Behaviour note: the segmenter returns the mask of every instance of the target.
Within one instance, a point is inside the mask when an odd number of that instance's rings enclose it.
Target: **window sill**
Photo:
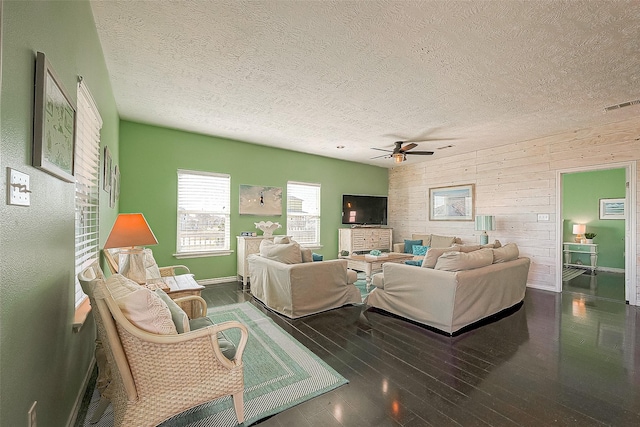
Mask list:
[[[302,244],[301,246],[304,248],[315,250],[318,249],[322,249],[323,247],[323,245],[319,244]]]
[[[195,258],[211,257],[220,256],[225,256],[233,254],[235,252],[232,250],[218,250],[220,251],[196,252],[188,252],[173,254],[174,257],[178,259]]]
[[[85,300],[76,308],[74,318],[72,329],[74,333],[78,333],[80,331],[92,309],[90,303],[89,298],[85,298]]]

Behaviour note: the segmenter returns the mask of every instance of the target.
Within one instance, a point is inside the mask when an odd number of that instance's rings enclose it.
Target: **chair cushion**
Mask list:
[[[455,242],[456,237],[443,236],[435,235],[431,235],[431,238],[430,247],[435,248],[446,248],[452,246]]]
[[[141,286],[135,282],[120,274],[113,274],[106,280],[105,284],[115,301],[116,300],[128,294],[141,288]]]
[[[411,254],[413,251],[413,246],[416,245],[421,246],[422,244],[422,240],[415,240],[405,239],[404,242],[404,253]]]
[[[187,315],[183,309],[161,289],[154,290],[158,296],[163,300],[169,309],[171,313],[172,320],[176,328],[178,334],[191,331],[190,326],[189,319]]]
[[[437,262],[438,258],[442,255],[447,252],[458,252],[460,251],[459,247],[453,246],[455,247],[443,248],[436,248],[430,247],[425,256],[422,265],[423,268],[434,268]]]
[[[493,250],[489,248],[482,249],[470,252],[446,252],[439,257],[435,266],[435,270],[454,271],[458,271],[469,270],[491,265],[493,261]]]
[[[276,244],[268,240],[263,240],[260,245],[260,255],[265,258],[281,262],[287,264],[297,264],[302,262],[302,257],[300,245],[294,242],[286,244]]]
[[[158,266],[153,256],[152,250],[148,248],[143,249],[144,257],[144,265],[146,272],[146,277],[149,281],[149,279],[161,279],[161,274]]]
[[[172,334],[177,334],[177,330],[173,322],[170,310],[167,305],[155,292],[143,287],[138,287],[140,288],[115,300],[122,312],[128,320],[139,328],[148,332],[165,335]]]
[[[223,332],[219,332],[217,335],[218,341],[221,351],[225,357],[231,360],[235,357],[236,351],[236,347],[233,342],[229,340]],[[201,318],[191,319],[190,322],[190,326],[192,331],[214,325],[214,323],[207,317],[199,317]]]
[[[429,246],[418,245],[414,245],[412,249],[412,254],[418,256],[424,256],[429,248]]]
[[[493,249],[493,263],[499,263],[511,261],[517,259],[519,256],[519,249],[515,243],[509,243],[499,248]]]

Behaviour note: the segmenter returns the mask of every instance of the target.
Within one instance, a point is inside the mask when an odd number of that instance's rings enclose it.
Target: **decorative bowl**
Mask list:
[[[263,235],[266,236],[272,236],[274,231],[279,228],[281,228],[280,224],[276,222],[276,223],[269,221],[259,221],[261,222],[254,223],[257,229],[263,231]]]

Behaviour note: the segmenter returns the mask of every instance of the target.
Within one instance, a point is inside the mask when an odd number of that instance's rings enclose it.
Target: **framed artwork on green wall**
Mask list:
[[[625,198],[617,198],[615,199],[600,199],[599,219],[606,220],[622,219],[623,221],[625,218]]]
[[[239,215],[282,216],[282,187],[257,186],[253,185],[240,185],[239,194]]]

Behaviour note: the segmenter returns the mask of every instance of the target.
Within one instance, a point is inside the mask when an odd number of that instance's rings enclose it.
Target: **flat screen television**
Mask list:
[[[387,225],[387,196],[355,195],[348,195],[343,195],[342,218],[342,224],[347,225]]]

